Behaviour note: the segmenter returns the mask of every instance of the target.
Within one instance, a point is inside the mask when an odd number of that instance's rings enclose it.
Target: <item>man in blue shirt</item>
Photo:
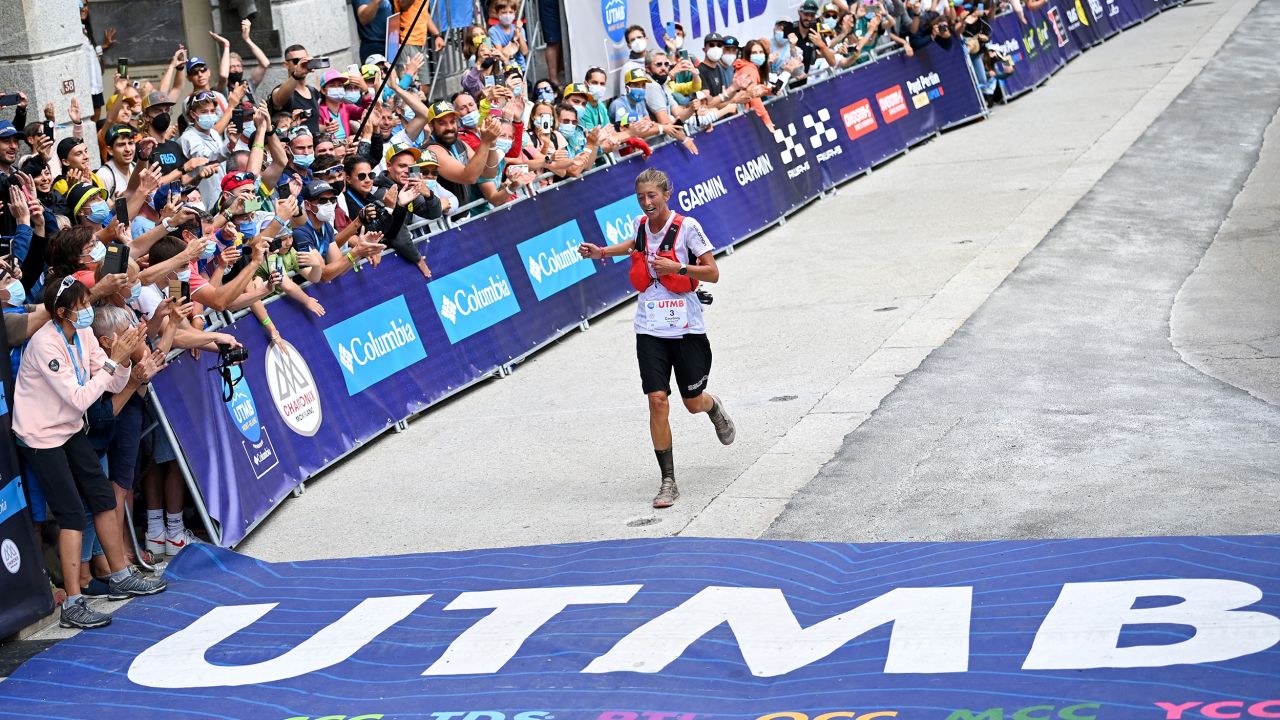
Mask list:
[[[366,58],[372,55],[380,55],[385,52],[386,27],[387,21],[394,13],[391,0],[351,0],[355,10],[360,41],[359,58]]]

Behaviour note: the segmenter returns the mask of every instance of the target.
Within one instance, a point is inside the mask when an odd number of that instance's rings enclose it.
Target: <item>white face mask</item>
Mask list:
[[[685,39],[683,35],[676,35],[673,40],[674,47],[678,49],[683,47]]]
[[[327,224],[334,222],[336,207],[336,203],[328,203],[318,205],[315,213],[318,220]]]
[[[711,47],[706,50],[706,56],[709,61],[713,63],[719,62],[723,54],[723,49],[719,47]]]
[[[515,19],[515,15],[512,13],[504,13],[499,15],[499,21],[502,26],[506,27],[510,26],[514,23]]]
[[[647,46],[647,41],[645,37],[639,37],[630,42],[629,47],[632,53],[637,54],[643,53]]]
[[[721,56],[721,61],[725,66],[730,66],[736,61],[737,57],[737,53],[726,53]]]

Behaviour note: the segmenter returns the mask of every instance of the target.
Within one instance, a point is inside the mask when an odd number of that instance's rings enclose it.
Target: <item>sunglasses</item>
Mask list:
[[[192,96],[189,102],[190,105],[210,100],[215,100],[218,96],[212,91],[202,91]]]
[[[358,180],[362,181],[374,178],[375,174],[372,172],[361,172],[355,173],[351,176]]]
[[[320,173],[326,177],[336,177],[342,175],[344,172],[343,168],[339,166],[321,171]]]
[[[421,171],[421,175],[424,177],[435,178],[439,176],[438,170],[428,170],[424,168]]]
[[[672,63],[668,62],[654,62],[653,66],[658,68],[667,67],[671,67]]]
[[[312,201],[318,205],[325,205],[336,204],[338,198],[334,197],[325,197]]]

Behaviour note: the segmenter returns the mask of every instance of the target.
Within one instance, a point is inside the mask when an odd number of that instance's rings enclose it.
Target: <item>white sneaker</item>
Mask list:
[[[176,556],[183,549],[189,545],[206,543],[193,535],[189,529],[184,528],[179,535],[167,535],[165,543],[166,547],[164,551],[169,557]]]
[[[163,534],[156,538],[148,536],[145,541],[145,547],[146,551],[154,556],[165,555],[167,545],[165,535]]]

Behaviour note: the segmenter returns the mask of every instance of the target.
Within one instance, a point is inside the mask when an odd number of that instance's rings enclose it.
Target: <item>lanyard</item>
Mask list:
[[[67,342],[64,335],[63,340],[67,347],[68,353],[72,363],[78,385],[83,387],[89,378],[87,368],[82,368],[83,360],[78,334],[78,330],[74,336],[75,351],[72,353],[72,344]],[[79,362],[76,361],[79,357]]]

